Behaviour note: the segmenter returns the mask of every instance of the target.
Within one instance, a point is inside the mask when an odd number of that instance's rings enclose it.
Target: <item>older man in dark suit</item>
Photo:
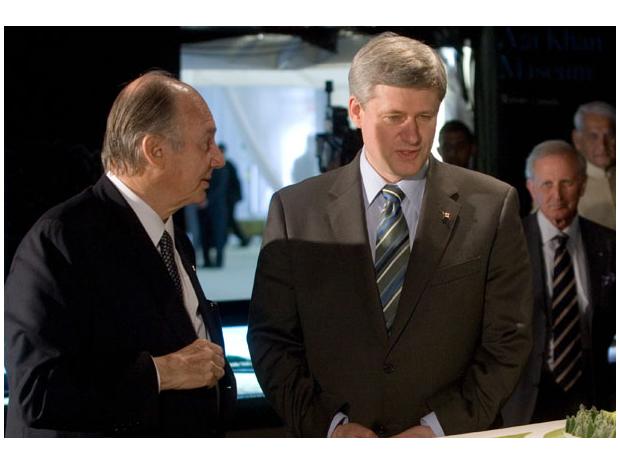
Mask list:
[[[208,436],[221,435],[236,394],[233,374],[225,361],[219,316],[215,305],[205,299],[196,276],[194,252],[186,235],[174,226],[172,214],[186,204],[203,201],[213,169],[223,166],[223,157],[214,141],[216,126],[207,104],[193,88],[164,73],[150,72],[129,84],[118,96],[109,115],[102,157],[106,173],[95,186],[45,213],[30,230],[18,249],[5,285],[5,343],[10,392],[6,436]]]
[[[550,140],[535,146],[526,162],[527,187],[539,210],[525,218],[524,225],[533,270],[534,302],[533,328],[534,346],[520,382],[503,411],[504,422],[508,426],[560,419],[576,411],[581,403],[607,409],[615,409],[615,379],[614,366],[609,364],[607,353],[615,334],[615,231],[577,215],[579,201],[584,192],[586,177],[586,161],[566,141]]]
[[[430,157],[439,106],[446,92],[446,74],[440,59],[432,49],[418,41],[388,33],[373,39],[356,54],[350,72],[350,116],[363,133],[364,148],[351,164],[277,192],[272,199],[252,297],[248,340],[256,372],[264,392],[293,434],[301,436],[430,436],[484,430],[495,424],[501,407],[515,386],[530,349],[531,277],[515,189],[488,176],[439,162]]]

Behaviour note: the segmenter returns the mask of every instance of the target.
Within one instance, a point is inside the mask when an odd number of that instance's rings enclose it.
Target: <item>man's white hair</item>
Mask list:
[[[606,102],[598,101],[594,101],[592,102],[586,103],[579,106],[574,116],[574,127],[579,131],[583,130],[584,125],[585,114],[597,114],[608,118],[613,121],[615,126],[615,108]]]

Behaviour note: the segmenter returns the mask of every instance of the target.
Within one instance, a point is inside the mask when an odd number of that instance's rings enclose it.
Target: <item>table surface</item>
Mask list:
[[[558,437],[566,437],[564,434],[565,420],[557,420],[542,423],[538,423],[520,426],[471,433],[449,436],[451,438],[479,438],[524,437],[529,438]]]

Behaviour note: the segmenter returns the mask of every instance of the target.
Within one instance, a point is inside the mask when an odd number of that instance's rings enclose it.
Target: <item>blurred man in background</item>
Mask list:
[[[587,161],[587,180],[584,194],[579,204],[579,215],[615,230],[615,108],[605,102],[595,101],[580,106],[577,110],[574,117],[574,129],[572,133],[573,144],[577,150]]]
[[[444,124],[439,133],[439,144],[438,151],[444,162],[467,168],[472,169],[474,164],[474,158],[477,152],[477,147],[473,133],[470,130],[465,124],[457,120],[451,120]]]

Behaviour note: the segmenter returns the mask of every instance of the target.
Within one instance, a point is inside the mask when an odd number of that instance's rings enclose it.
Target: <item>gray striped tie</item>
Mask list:
[[[387,185],[381,190],[386,202],[379,225],[377,229],[375,256],[375,267],[378,287],[387,329],[391,328],[396,314],[410,254],[409,245],[409,233],[407,224],[401,208],[401,203],[405,196],[397,185]]]
[[[553,279],[553,294],[551,310],[553,338],[551,344],[553,352],[552,374],[557,384],[566,392],[570,390],[582,375],[582,357],[581,334],[580,313],[578,303],[575,277],[571,258],[566,246],[568,236],[561,234],[553,238],[558,244],[555,253]]]

